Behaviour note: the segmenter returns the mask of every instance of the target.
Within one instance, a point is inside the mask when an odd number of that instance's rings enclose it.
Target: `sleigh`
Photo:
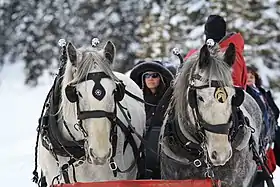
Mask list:
[[[220,181],[212,181],[211,179],[208,179],[204,180],[132,180],[116,181],[100,182],[84,183],[66,184],[62,184],[56,185],[53,187],[164,187],[169,187],[167,186],[174,187],[220,187],[221,185]]]

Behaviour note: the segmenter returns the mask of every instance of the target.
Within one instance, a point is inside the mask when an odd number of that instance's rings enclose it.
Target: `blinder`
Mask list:
[[[72,103],[73,103],[78,101],[78,97],[76,89],[76,87],[69,85],[67,85],[65,89],[65,93],[68,100]]]
[[[89,73],[87,77],[83,80],[81,81],[91,80],[95,82],[95,84],[92,90],[92,95],[99,101],[103,99],[106,94],[106,90],[104,88],[100,83],[101,79],[104,78],[111,78],[103,72],[98,72],[96,73]],[[114,97],[115,101],[120,101],[124,98],[125,92],[125,86],[123,82],[121,81],[117,82],[115,82],[116,88],[114,92]],[[68,100],[72,103],[76,102],[78,101],[78,97],[76,89],[76,87],[71,85],[67,85],[65,89],[65,93]]]
[[[252,129],[247,126],[243,125],[239,127],[238,128],[236,132],[233,136],[232,138],[231,136],[231,142],[232,148],[233,148],[240,151],[241,150],[246,146],[249,141],[250,137],[251,137]]]
[[[125,86],[123,82],[122,81],[114,83],[116,84],[116,89],[114,94],[115,100],[116,101],[120,101],[124,98],[125,92]]]
[[[235,94],[232,98],[232,106],[238,107],[243,103],[245,96],[244,90],[241,88],[235,87]]]
[[[238,108],[234,107],[233,108],[233,125],[230,131],[229,138],[229,139],[231,142],[232,148],[233,148],[240,151],[241,150],[247,145],[251,136],[251,134],[252,132],[253,134],[254,130],[250,125],[250,123],[248,117],[244,116],[243,112]]]

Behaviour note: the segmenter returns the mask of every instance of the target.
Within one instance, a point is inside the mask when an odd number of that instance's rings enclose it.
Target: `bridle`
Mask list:
[[[76,90],[76,87],[71,85],[67,85],[65,89],[65,93],[67,98],[71,103],[75,103],[76,104],[77,112],[77,119],[78,121],[77,126],[79,130],[83,133],[85,137],[87,137],[87,133],[83,127],[83,120],[94,118],[101,118],[105,117],[108,118],[111,123],[114,124],[116,120],[116,103],[117,101],[121,101],[123,98],[122,91],[118,89],[118,85],[116,88],[114,92],[115,103],[115,107],[113,112],[110,112],[102,110],[81,111],[79,103],[79,97],[80,93]],[[101,79],[107,78],[111,79],[108,75],[103,72],[97,72],[93,73],[89,73],[86,78],[82,79],[84,80],[79,81],[79,83],[86,81],[94,81],[95,83],[94,88],[93,86],[92,93],[93,97],[100,101],[105,97],[106,91],[102,85],[100,83]],[[117,83],[115,82],[116,85],[119,84],[124,84],[122,83]],[[110,129],[113,130],[114,128]]]
[[[212,80],[210,84],[199,86],[195,86],[194,84],[194,80],[198,80],[202,77],[201,76],[197,74],[193,76],[191,82],[190,80],[190,85],[188,91],[189,106],[191,107],[192,111],[195,121],[196,126],[198,127],[199,131],[203,131],[206,130],[213,133],[220,134],[228,134],[231,126],[231,116],[228,121],[228,122],[221,124],[217,124],[213,125],[205,121],[202,117],[199,111],[197,101],[197,90],[199,90],[212,87],[218,89],[222,89],[224,90],[224,94],[227,94],[225,89],[221,86],[223,82],[215,80]],[[236,103],[234,100],[236,96],[233,96],[232,101],[232,103]]]
[[[71,85],[66,86],[65,91],[66,96],[68,100],[72,103],[76,103],[77,113],[77,123],[75,126],[75,128],[83,133],[84,137],[84,141],[86,142],[86,138],[88,134],[84,128],[83,121],[87,119],[97,118],[101,118],[106,117],[111,123],[110,135],[109,140],[112,146],[112,152],[111,157],[108,159],[110,168],[116,178],[118,172],[124,173],[129,172],[133,169],[136,164],[139,165],[139,160],[142,148],[138,148],[134,139],[131,133],[134,133],[140,136],[133,128],[130,122],[130,116],[128,110],[124,107],[119,103],[124,97],[125,94],[128,94],[129,96],[139,100],[142,98],[139,98],[125,89],[125,84],[121,81],[114,81],[116,87],[113,94],[115,101],[115,107],[113,112],[111,112],[100,110],[81,111],[79,104],[79,92],[77,92],[76,87]],[[117,133],[118,126],[126,137],[127,141],[131,145],[135,159],[131,166],[125,170],[120,170],[114,160],[116,153],[118,136]],[[78,82],[80,83],[86,81],[94,81],[95,84],[92,90],[92,94],[96,99],[101,100],[105,97],[106,91],[100,83],[101,79],[107,78],[111,79],[112,78],[103,72],[97,72],[93,73],[89,73],[86,78]],[[129,125],[127,127],[117,116],[117,104]],[[123,111],[127,110],[127,112]]]
[[[199,86],[195,86],[194,83],[195,80],[201,80],[201,75],[196,74],[191,77],[188,89],[188,105],[190,106],[194,120],[194,125],[197,129],[196,130],[197,134],[190,134],[194,139],[198,141],[198,144],[193,142],[186,138],[179,128],[178,123],[175,123],[174,128],[176,138],[179,143],[184,150],[185,154],[189,155],[189,148],[192,147],[196,147],[190,150],[197,150],[199,153],[198,157],[194,158],[192,162],[196,167],[200,167],[202,163],[199,157],[204,156],[204,162],[206,165],[206,171],[204,175],[207,177],[211,178],[215,177],[212,169],[212,165],[207,152],[205,130],[217,134],[221,134],[228,135],[230,141],[233,141],[234,139],[233,135],[236,135],[236,133],[232,133],[233,129],[237,132],[239,127],[234,128],[236,124],[234,123],[235,117],[234,113],[235,109],[241,105],[244,99],[244,92],[238,88],[235,88],[235,95],[233,95],[231,99],[232,111],[231,115],[226,123],[218,124],[213,125],[205,121],[202,116],[198,108],[197,98],[197,90],[208,88],[216,88],[215,92],[222,89],[222,94],[228,96],[228,95],[222,82],[217,80],[212,80],[209,84],[209,80],[206,80],[207,84]]]

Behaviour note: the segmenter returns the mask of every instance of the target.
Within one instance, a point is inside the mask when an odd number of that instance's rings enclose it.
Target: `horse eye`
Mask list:
[[[204,102],[204,99],[200,96],[198,96],[198,99],[203,102]]]

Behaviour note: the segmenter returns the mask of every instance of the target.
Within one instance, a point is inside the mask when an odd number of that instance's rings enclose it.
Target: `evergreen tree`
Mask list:
[[[278,20],[280,16],[280,2],[272,0],[252,0],[248,1],[222,0],[179,0],[175,1],[169,0],[146,1],[130,0],[112,0],[108,1],[94,0],[87,1],[83,0],[61,0],[47,1],[33,0],[25,1],[13,0],[2,2],[0,9],[1,18],[0,23],[1,44],[0,53],[0,64],[4,63],[4,58],[9,57],[8,61],[13,62],[19,59],[24,59],[27,77],[26,82],[32,85],[36,85],[38,77],[47,70],[52,73],[57,71],[59,52],[57,42],[60,38],[64,38],[68,41],[72,41],[76,46],[89,45],[93,37],[97,37],[104,42],[110,38],[116,45],[117,53],[115,70],[124,72],[132,67],[136,60],[148,58],[157,59],[167,59],[173,56],[171,52],[174,47],[179,47],[184,55],[191,49],[200,47],[204,41],[204,25],[207,18],[210,14],[218,14],[225,17],[228,27],[228,31],[240,32],[243,36],[245,41],[245,58],[248,64],[255,64],[261,71],[269,69],[269,73],[263,76],[265,86],[279,86],[280,35],[280,24]]]
[[[57,43],[60,38],[64,38],[68,41],[72,41],[77,46],[90,45],[92,37],[97,37],[104,43],[110,39],[116,44],[117,52],[116,60],[117,64],[114,68],[118,71],[123,72],[132,67],[138,46],[138,42],[134,35],[134,30],[138,27],[141,1],[132,0],[128,1],[124,0],[101,1],[103,0],[90,1],[60,0],[50,1],[34,0],[26,1],[13,0],[13,1],[2,4],[0,10],[0,15],[5,18],[0,22],[1,27],[0,32],[2,35],[0,42],[1,46],[0,52],[1,58],[1,63],[3,64],[5,56],[11,57],[7,60],[10,62],[22,59],[25,63],[26,79],[26,83],[35,86],[39,77],[46,71],[52,73],[57,72],[59,52],[59,47]]]
[[[186,1],[180,0],[176,1],[168,0],[163,2],[157,3],[153,1],[149,4],[147,10],[149,10],[146,14],[144,19],[138,30],[138,35],[140,39],[140,43],[141,49],[138,55],[139,58],[166,59],[172,58],[172,62],[176,60],[172,56],[172,49],[175,47],[182,49],[182,54],[184,54],[190,49],[199,47],[203,40],[202,36],[203,32],[201,28],[202,24],[204,24],[205,15],[203,13],[207,10],[206,1],[203,0],[198,3],[198,2],[194,0],[190,0]]]

